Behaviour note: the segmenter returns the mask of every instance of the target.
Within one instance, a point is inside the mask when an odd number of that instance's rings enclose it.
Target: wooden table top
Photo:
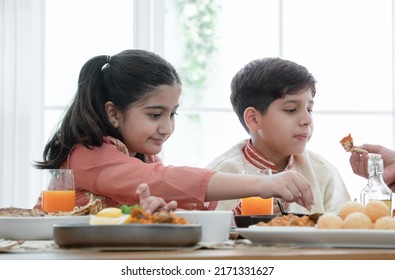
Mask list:
[[[111,260],[131,260],[135,259],[142,260],[266,260],[346,260],[395,260],[395,249],[361,248],[310,248],[278,247],[238,244],[219,246],[215,248],[205,247],[183,248],[177,248],[170,250],[138,250],[131,248],[116,248],[112,250],[108,249],[104,250],[99,248],[71,248],[69,249],[59,248],[51,241],[27,241],[18,248],[14,248],[8,251],[0,252],[0,260],[32,260],[30,259],[44,260],[48,259],[55,260],[98,260],[102,259]]]

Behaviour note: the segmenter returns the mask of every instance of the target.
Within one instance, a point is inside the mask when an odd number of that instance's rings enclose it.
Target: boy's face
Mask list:
[[[298,154],[302,153],[305,149],[306,145],[311,137],[313,132],[313,124],[312,111],[314,103],[311,88],[297,94],[287,95],[283,98],[273,101],[268,108],[267,112],[264,114],[257,113],[257,129],[251,133],[254,146],[262,153],[270,158],[280,157]]]

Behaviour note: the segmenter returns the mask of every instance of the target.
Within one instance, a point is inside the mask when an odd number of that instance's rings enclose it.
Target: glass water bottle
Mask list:
[[[390,217],[392,213],[392,192],[390,188],[385,184],[383,178],[383,174],[384,168],[383,161],[380,154],[369,153],[368,168],[369,176],[367,185],[362,194],[362,202],[366,205],[370,201],[375,200],[379,200],[384,202],[389,208],[389,213]]]

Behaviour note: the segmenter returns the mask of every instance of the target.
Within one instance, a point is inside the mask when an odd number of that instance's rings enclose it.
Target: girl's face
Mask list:
[[[118,119],[118,128],[128,149],[131,157],[138,153],[149,155],[154,155],[160,153],[163,144],[170,136],[174,132],[175,126],[175,117],[179,104],[179,100],[181,93],[181,85],[170,86],[164,84],[153,91],[150,98],[145,101],[134,104]]]
[[[284,167],[290,155],[301,154],[305,149],[306,145],[311,137],[313,132],[313,124],[312,111],[314,103],[311,89],[296,94],[287,95],[283,98],[273,101],[264,115],[256,111],[256,117],[257,123],[252,135],[253,146],[275,163],[282,166],[276,166],[280,168]]]

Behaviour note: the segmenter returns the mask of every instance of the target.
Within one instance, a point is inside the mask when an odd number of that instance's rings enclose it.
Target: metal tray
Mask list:
[[[188,224],[184,225],[164,224],[134,224],[112,225],[67,224],[55,224],[53,228],[53,235],[55,243],[61,247],[139,247],[143,248],[152,247],[180,247],[193,246],[200,242],[202,234],[202,229],[200,224]]]

